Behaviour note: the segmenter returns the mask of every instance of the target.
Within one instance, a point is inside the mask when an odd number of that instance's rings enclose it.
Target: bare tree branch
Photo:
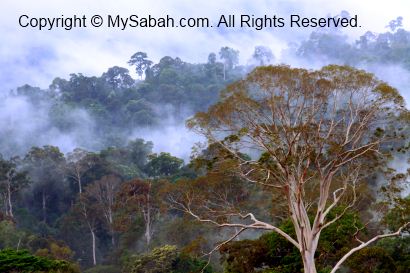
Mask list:
[[[352,249],[343,256],[335,265],[330,273],[335,273],[346,260],[352,255],[356,252],[364,248],[380,239],[389,237],[398,236],[400,235],[403,229],[410,225],[410,222],[407,222],[407,223],[400,227],[396,232],[392,233],[385,234],[379,235],[376,236],[366,242],[363,242],[358,246]]]

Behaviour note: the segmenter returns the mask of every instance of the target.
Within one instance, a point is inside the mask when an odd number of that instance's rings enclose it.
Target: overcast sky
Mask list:
[[[231,30],[211,29],[142,29],[117,30],[88,28],[68,31],[64,30],[42,31],[21,28],[18,24],[19,15],[26,14],[32,17],[69,17],[75,14],[90,17],[96,14],[105,15],[109,14],[127,16],[134,14],[142,16],[150,14],[156,16],[169,14],[173,16],[200,16],[218,19],[221,14],[246,14],[260,16],[266,15],[286,17],[293,13],[309,17],[315,16],[324,17],[329,14],[335,15],[346,9],[351,15],[357,14],[362,28],[352,29],[347,33],[354,39],[367,30],[383,32],[387,23],[398,16],[403,16],[405,28],[410,29],[410,0],[368,1],[351,0],[339,1],[322,0],[286,1],[261,1],[237,0],[219,1],[215,0],[199,1],[179,0],[175,1],[165,0],[157,1],[123,0],[109,1],[93,0],[89,1],[79,0],[64,1],[60,0],[1,0],[0,5],[0,91],[7,91],[25,83],[46,88],[54,77],[67,78],[70,73],[83,73],[87,75],[100,75],[110,67],[116,65],[127,67],[126,62],[132,54],[138,51],[145,51],[155,61],[166,55],[193,62],[204,62],[209,52],[217,52],[221,46],[231,46],[241,50],[241,61],[245,63],[255,45],[266,45],[271,47],[277,56],[288,42],[296,41],[310,33],[312,29],[303,30],[293,29],[266,29],[262,31],[238,29]]]

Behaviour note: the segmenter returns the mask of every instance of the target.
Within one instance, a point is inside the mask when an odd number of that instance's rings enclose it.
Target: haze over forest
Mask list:
[[[389,43],[387,36],[396,33],[393,37],[400,40],[401,30],[397,34],[398,26],[386,26],[391,32],[382,33],[366,32],[356,40],[352,41],[342,30],[330,29],[313,32],[307,40],[297,41],[289,41],[289,46],[283,49],[280,56],[276,56],[268,45],[255,46],[267,51],[269,57],[242,56],[243,63],[238,62],[242,54],[235,48],[231,49],[238,51],[231,69],[229,78],[224,81],[206,79],[210,72],[206,71],[209,60],[192,64],[184,61],[182,56],[166,56],[152,67],[159,70],[163,66],[175,65],[182,69],[195,71],[177,71],[182,74],[182,85],[173,81],[172,75],[167,79],[158,81],[159,75],[153,75],[153,79],[146,79],[144,74],[139,77],[134,68],[129,66],[123,67],[113,66],[101,75],[89,76],[73,72],[68,79],[55,78],[46,90],[25,84],[10,91],[3,90],[0,115],[0,121],[4,123],[2,132],[12,135],[0,146],[2,154],[8,156],[25,153],[30,147],[49,144],[57,146],[65,153],[69,152],[78,147],[96,151],[109,146],[126,142],[136,138],[146,139],[155,143],[154,147],[155,151],[165,151],[187,160],[190,155],[192,146],[203,139],[185,129],[184,120],[198,111],[202,111],[217,101],[220,89],[244,75],[260,64],[288,64],[294,67],[301,67],[316,69],[328,64],[345,64],[369,71],[398,89],[406,100],[410,100],[408,89],[410,79],[407,61],[399,56],[390,56],[376,45],[384,39]],[[168,90],[163,92],[159,90],[172,81],[171,85],[178,85],[178,94]],[[215,64],[221,66],[226,60],[220,58],[220,53],[215,52]],[[138,90],[130,97],[123,98],[125,90],[131,88]],[[150,116],[145,121],[141,114],[136,120],[131,121],[139,110]],[[141,86],[155,90],[149,96]],[[172,142],[163,144],[163,134],[173,136],[165,140]],[[403,19],[394,22],[390,24],[403,24]],[[67,93],[83,92],[85,96]],[[129,106],[138,101],[139,106]],[[146,60],[151,60],[148,51]],[[199,83],[195,77],[202,77]],[[33,134],[39,137],[32,138]],[[100,86],[88,86],[95,84]]]
[[[374,32],[361,28],[362,34],[353,38],[337,28],[322,29],[287,40],[287,45],[258,44],[244,53],[233,45],[220,44],[220,48],[202,60],[186,61],[184,54],[151,58],[150,51],[138,48],[121,64],[115,64],[100,75],[85,75],[75,70],[66,78],[55,77],[47,86],[39,87],[27,84],[0,92],[0,189],[1,197],[0,248],[5,249],[27,249],[26,255],[45,258],[49,261],[64,260],[62,272],[225,272],[300,272],[309,268],[310,272],[329,272],[343,255],[358,243],[352,239],[362,230],[364,240],[389,229],[394,232],[399,227],[397,210],[409,220],[408,182],[410,158],[408,104],[410,100],[410,30],[402,25],[408,18],[399,16],[387,22],[384,32]],[[265,222],[270,221],[292,236],[295,232],[285,206],[279,202],[278,194],[246,184],[244,173],[233,173],[238,159],[248,163],[253,160],[265,168],[271,164],[264,152],[245,145],[236,151],[236,144],[249,130],[238,130],[231,136],[223,130],[217,131],[218,122],[226,122],[223,111],[229,112],[229,99],[238,100],[238,116],[242,113],[240,92],[235,89],[247,82],[256,83],[270,73],[292,86],[306,75],[308,82],[316,77],[316,70],[323,79],[343,79],[361,92],[369,86],[361,86],[364,81],[381,93],[381,100],[390,99],[385,115],[377,116],[389,122],[382,128],[371,125],[366,129],[375,134],[363,137],[363,141],[384,135],[398,137],[399,141],[379,144],[361,161],[365,174],[357,172],[356,180],[365,181],[365,186],[356,188],[361,195],[354,207],[349,205],[350,195],[341,201],[329,217],[337,217],[343,211],[338,226],[332,225],[322,233],[317,252],[315,269],[311,269],[295,247],[270,229],[242,232],[202,224],[193,212],[179,208],[184,190],[209,198],[209,192],[233,195],[222,204],[209,202],[205,204],[250,209]],[[409,236],[384,239],[348,260],[343,266],[350,272],[367,272],[361,266],[370,260],[368,267],[381,272],[409,272]],[[222,141],[209,144],[209,131],[215,129],[216,139],[228,136]],[[8,270],[1,257],[18,254],[0,252],[0,269]],[[239,235],[214,251],[214,247],[234,234]],[[235,148],[234,156],[221,152],[223,146]],[[337,105],[346,98],[336,96],[328,99]],[[340,182],[350,168],[349,164],[335,180]],[[250,87],[250,99],[259,99],[254,90]],[[390,120],[390,109],[400,118]],[[328,151],[340,151],[329,142]],[[229,219],[224,213],[215,223]],[[38,48],[40,55],[48,54],[47,49]],[[280,73],[295,75],[293,81]],[[344,11],[337,16],[350,17],[349,13]],[[343,193],[352,194],[343,183]],[[394,199],[394,205],[380,202]],[[389,188],[398,196],[387,195]],[[395,203],[407,209],[396,210]],[[328,200],[338,199],[335,192]],[[353,210],[343,215],[345,207]],[[352,161],[362,155],[354,154]],[[385,158],[377,156],[389,153]],[[344,73],[352,77],[343,78]]]

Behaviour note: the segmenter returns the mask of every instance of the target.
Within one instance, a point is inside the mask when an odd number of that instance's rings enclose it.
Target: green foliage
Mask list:
[[[179,254],[176,246],[168,245],[161,246],[163,247],[154,248],[151,252],[144,254],[132,257],[126,266],[124,272],[137,273],[187,273],[185,272],[199,273],[203,268],[205,273],[211,273],[212,271],[211,267],[209,266],[205,268],[206,262],[196,259],[190,257],[185,254]]]
[[[66,261],[60,260],[52,260],[47,258],[35,256],[31,254],[26,250],[22,250],[18,251],[10,249],[4,249],[0,251],[0,271],[5,273],[9,272],[36,273],[46,272],[53,273],[80,273],[79,269],[74,265]]]
[[[212,273],[213,271],[211,266],[207,265],[207,261],[198,259],[197,258],[193,258],[188,255],[180,253],[179,255],[174,263],[171,273],[188,273],[186,272],[195,273]]]
[[[394,260],[390,257],[387,251],[380,247],[370,247],[361,250],[348,259],[347,263],[352,273],[387,273],[396,272],[396,268]]]
[[[128,140],[129,135],[135,133],[136,128],[157,126],[164,120],[172,117],[173,121],[182,123],[187,117],[192,115],[192,109],[203,110],[217,101],[219,93],[227,84],[241,77],[243,73],[243,67],[225,68],[223,63],[217,60],[215,52],[210,54],[214,56],[209,62],[196,64],[185,62],[179,58],[165,56],[156,64],[149,60],[145,52],[137,52],[131,56],[129,64],[135,67],[140,80],[133,79],[127,68],[116,66],[110,68],[100,76],[87,76],[80,73],[72,73],[68,79],[55,78],[47,90],[27,85],[18,88],[9,96],[21,98],[34,108],[38,108],[48,116],[47,126],[41,126],[35,134],[43,134],[42,130],[52,130],[56,129],[60,132],[69,134],[75,132],[77,136],[79,128],[84,139],[79,139],[81,145],[90,149],[101,149],[111,146],[123,146]],[[0,135],[3,140],[0,151],[10,156],[22,152],[21,141],[15,141],[8,130],[3,130]],[[225,60],[230,66],[237,63],[238,51],[230,49],[231,54]],[[90,139],[86,138],[89,132],[93,135]],[[142,78],[145,71],[146,78]]]
[[[20,241],[26,237],[26,233],[23,231],[17,229],[14,223],[11,222],[6,220],[4,220],[0,222],[0,249],[3,248],[16,248],[19,244]]]
[[[169,272],[171,271],[173,262],[177,259],[177,250],[175,246],[165,245],[165,246],[158,248],[153,249],[153,251],[149,253],[137,256],[132,258],[129,266],[129,270],[126,270],[126,272],[137,273],[156,273]]]
[[[72,250],[61,242],[56,241],[51,238],[36,238],[32,235],[28,244],[27,244],[32,250],[36,250],[35,255],[49,258],[54,259],[66,260],[70,260],[73,258],[74,254]]]
[[[252,272],[265,268],[262,272],[267,273],[300,273],[303,267],[298,250],[290,243],[275,232],[263,234],[258,240],[244,240],[229,243],[221,248],[221,259],[224,264],[224,269],[226,273],[235,272],[239,273]],[[407,272],[410,267],[410,237],[406,235],[396,238],[387,238],[380,241],[374,246],[370,246],[359,251],[347,260],[346,265],[351,272],[363,273],[366,272],[376,272],[380,273],[387,272],[403,273]],[[331,225],[323,231],[320,240],[316,257],[318,272],[328,272],[332,267],[348,250],[356,245],[352,236],[356,231],[356,227],[360,230],[363,226],[358,218],[357,214],[351,213],[347,213],[337,222]],[[291,221],[286,221],[279,227],[284,231],[294,237],[294,233]],[[343,208],[337,208],[329,217],[334,217]]]
[[[246,273],[255,272],[263,268],[271,270],[265,272],[298,273],[302,271],[303,266],[299,251],[289,242],[280,235],[274,232],[263,234],[258,240],[245,240],[232,242],[226,245],[221,248],[221,259],[224,264],[225,272],[229,273],[233,272],[242,273]],[[356,231],[356,227],[361,228],[363,227],[356,213],[346,213],[341,219],[322,231],[316,256],[317,266],[319,272],[326,272],[326,268],[333,266],[337,261],[347,251],[345,250],[354,245],[353,235]],[[295,237],[294,229],[290,220],[283,222],[283,223],[278,227],[291,236]],[[328,216],[331,218],[340,213],[343,208],[337,208]]]
[[[395,230],[397,229],[405,223],[410,221],[410,196],[409,196],[405,198],[395,198],[395,205],[386,215],[384,220],[385,222],[391,230]],[[406,230],[410,231],[410,226],[409,228],[408,226]],[[400,194],[400,192],[397,193]]]
[[[97,120],[99,125],[98,134],[101,138],[108,141],[108,136],[115,128],[127,134],[117,134],[125,142],[125,135],[129,134],[132,128],[140,126],[150,126],[158,124],[159,120],[170,114],[181,121],[191,113],[180,112],[181,106],[188,108],[203,109],[216,101],[220,90],[226,84],[222,76],[222,63],[214,61],[206,64],[191,64],[183,61],[179,58],[164,57],[155,65],[147,58],[147,54],[143,52],[137,52],[131,57],[129,64],[135,66],[137,74],[142,78],[144,71],[146,76],[144,81],[139,82],[132,79],[127,69],[117,66],[110,68],[100,77],[88,77],[81,74],[71,74],[68,80],[56,78],[50,87],[51,94],[57,93],[62,95],[53,97],[53,106],[50,115],[58,128],[68,130],[72,124],[66,119],[64,114],[73,109],[83,108]],[[233,65],[237,63],[238,51],[230,49],[223,56],[231,71]],[[154,110],[156,105],[164,103],[173,107],[161,112]],[[238,78],[241,73],[232,71],[226,80],[230,81]],[[26,87],[30,91],[20,93],[37,93]],[[42,89],[38,94],[47,94]]]
[[[269,262],[270,258],[268,252],[269,252],[269,248],[267,244],[264,240],[240,240],[242,241],[232,242],[228,245],[223,246],[220,250],[221,254],[221,259],[224,265],[224,272],[229,273],[246,273],[255,272],[255,269],[271,264]]]
[[[266,233],[256,240],[243,240],[229,243],[221,248],[221,259],[224,264],[224,270],[228,273],[246,273],[255,272],[263,268],[268,268],[274,272],[293,273],[300,272],[303,267],[299,252],[293,245],[276,233],[272,232],[273,233]],[[285,221],[279,228],[291,235],[294,236],[293,226],[290,221]]]
[[[110,147],[100,152],[100,156],[112,165],[110,166],[126,179],[131,179],[137,177],[145,177],[144,168],[147,163],[149,154],[151,154],[153,146],[153,143],[149,141],[146,142],[142,139],[136,139],[129,142],[126,146],[120,147]]]
[[[176,174],[181,168],[183,164],[183,160],[173,156],[170,153],[162,152],[159,155],[155,154],[150,155],[150,159],[146,166],[145,167],[147,173],[152,177],[170,176]]]
[[[366,233],[366,232],[357,212],[350,212],[348,211],[337,221],[322,231],[318,248],[317,260],[323,269],[324,267],[334,265],[348,250],[356,245],[353,235],[359,230],[363,229],[362,233]],[[329,220],[333,219],[344,211],[344,207],[336,207],[328,216]]]
[[[65,183],[64,176],[65,159],[64,154],[61,153],[58,147],[47,145],[41,148],[39,147],[33,147],[25,156],[22,162],[23,170],[27,172],[32,182],[32,186],[30,191],[26,196],[25,201],[31,205],[27,205],[27,207],[36,218],[46,224],[54,223],[59,216],[64,211],[66,211],[69,204],[65,198],[68,191],[66,190],[68,185]]]
[[[6,248],[15,249],[26,249],[33,253],[37,256],[47,257],[53,259],[66,260],[68,261],[73,259],[74,253],[63,241],[58,241],[53,238],[49,237],[42,237],[37,235],[21,229],[17,228],[16,224],[12,222],[8,221],[0,221],[0,249]]]
[[[83,272],[86,273],[117,273],[121,272],[121,270],[118,266],[112,265],[97,265],[97,266],[90,268]]]
[[[388,255],[388,257],[384,257],[384,259],[388,259],[389,263],[392,259],[394,261],[394,265],[392,266],[396,268],[396,273],[408,273],[410,268],[410,236],[406,235],[396,238],[386,238],[381,240],[374,246],[381,249],[385,252],[384,256]],[[360,255],[360,251],[358,254]],[[381,263],[381,261],[378,262]]]

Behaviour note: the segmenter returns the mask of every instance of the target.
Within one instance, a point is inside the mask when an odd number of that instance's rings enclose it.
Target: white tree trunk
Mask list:
[[[108,222],[110,231],[111,239],[112,246],[115,246],[114,229],[113,226],[113,214],[111,206],[113,206],[113,201],[110,202],[108,209]],[[112,190],[113,192],[113,189]]]
[[[313,227],[310,221],[308,213],[305,205],[303,201],[304,199],[302,186],[295,178],[291,177],[290,179],[289,186],[288,197],[289,209],[291,213],[291,218],[296,232],[297,240],[300,246],[299,250],[301,254],[302,259],[304,268],[304,273],[317,273],[314,256],[317,249],[321,228],[314,222]]]
[[[43,218],[43,222],[46,223],[46,217],[47,219],[46,214],[46,196],[44,190],[42,192],[42,208]]]
[[[146,230],[145,234],[147,245],[149,245],[151,240],[151,230],[150,225],[148,222],[146,225]]]
[[[112,246],[115,246],[115,239],[114,235],[113,220],[112,211],[110,207],[109,210],[109,227],[110,231],[111,239]]]
[[[115,246],[115,241],[114,232],[115,231],[111,230],[111,240],[112,246]]]
[[[7,205],[8,207],[7,202],[7,198],[6,194],[3,194],[2,199],[3,203],[2,207],[3,205],[4,213],[7,217],[8,216],[8,212]]]
[[[11,198],[11,188],[10,181],[8,181],[7,187],[7,191],[8,207],[8,212],[9,216],[13,218],[14,217],[13,212],[13,208]]]
[[[146,227],[145,234],[147,245],[149,245],[151,240],[151,220],[150,209],[149,206],[146,212]]]
[[[93,263],[94,267],[97,263],[96,262],[96,240],[94,231],[91,227],[90,230],[92,237],[92,249]]]
[[[305,253],[302,253],[302,259],[304,267],[304,273],[315,273],[317,272],[315,264],[314,255],[315,254],[308,251],[305,251]]]
[[[82,187],[81,176],[78,176],[78,181],[79,193],[80,197],[82,193]]]

